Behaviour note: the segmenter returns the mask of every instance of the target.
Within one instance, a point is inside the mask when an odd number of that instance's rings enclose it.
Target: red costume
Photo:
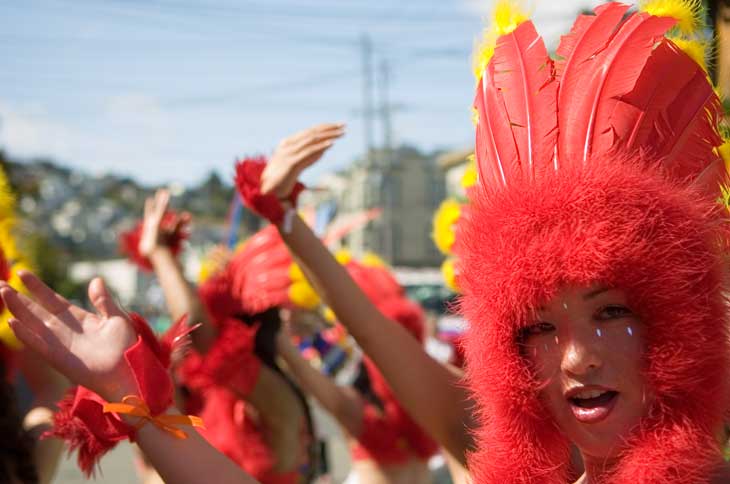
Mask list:
[[[625,5],[610,2],[597,8],[594,15],[581,15],[558,49],[559,61],[551,60],[532,23],[516,16],[498,26],[496,38],[483,52],[474,107],[477,111],[476,156],[480,176],[457,228],[458,284],[463,291],[462,310],[470,324],[466,345],[468,381],[478,404],[482,424],[477,435],[477,451],[470,456],[469,466],[475,483],[566,483],[569,465],[569,444],[538,398],[538,386],[517,346],[520,330],[531,324],[534,310],[552,298],[561,286],[600,283],[626,291],[630,306],[646,327],[646,378],[655,398],[648,415],[627,438],[626,446],[607,482],[622,484],[705,483],[722,458],[716,433],[727,415],[730,391],[726,253],[728,236],[727,214],[718,201],[726,167],[717,150],[722,142],[717,127],[722,108],[704,69],[665,36],[678,21],[644,12],[628,13]]]

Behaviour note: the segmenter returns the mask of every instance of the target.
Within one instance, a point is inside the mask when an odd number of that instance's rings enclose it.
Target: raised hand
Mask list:
[[[286,198],[291,192],[294,187],[301,172],[321,158],[325,151],[331,147],[336,139],[344,135],[345,124],[337,124],[327,123],[312,127],[282,140],[269,160],[262,174],[261,193],[265,194],[273,192],[281,199]]]
[[[0,295],[14,317],[9,320],[9,324],[19,339],[61,373],[77,384],[87,387],[109,401],[119,401],[125,395],[135,393],[136,385],[124,358],[124,351],[136,341],[136,334],[125,312],[116,305],[101,279],[97,278],[90,282],[88,290],[89,299],[97,310],[96,314],[73,305],[52,290],[30,272],[22,271],[18,274],[34,299],[29,298],[19,293],[4,282],[0,282]]]
[[[168,212],[170,197],[169,190],[161,189],[156,192],[154,196],[146,199],[144,209],[144,216],[138,250],[141,255],[148,257],[158,248],[162,246],[167,246],[173,235],[179,231],[183,225],[187,224],[190,220],[190,214],[186,213],[178,214]]]

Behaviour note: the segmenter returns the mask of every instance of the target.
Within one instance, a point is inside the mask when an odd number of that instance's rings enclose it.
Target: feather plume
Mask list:
[[[703,17],[703,9],[701,0],[644,0],[639,3],[639,10],[648,14],[659,17],[669,17],[676,20],[678,29],[685,34],[693,34],[702,28],[704,24]]]
[[[496,3],[492,13],[492,19],[489,25],[484,31],[481,39],[477,44],[474,50],[475,52],[473,64],[475,77],[478,80],[482,78],[488,64],[494,53],[497,41],[499,36],[508,34],[514,31],[517,27],[528,19],[528,15],[522,1],[516,0],[498,0]]]
[[[562,76],[559,96],[559,123],[561,129],[558,141],[558,152],[562,163],[566,160],[584,162],[592,155],[606,152],[614,148],[617,138],[610,121],[613,113],[623,96],[632,91],[655,45],[674,24],[675,19],[655,17],[642,13],[632,14],[616,29],[605,28],[624,13],[623,6],[614,7],[610,4],[596,10],[598,16],[591,22],[576,22],[584,32],[576,34],[580,40],[558,50],[567,56],[560,71]]]
[[[476,155],[480,178],[484,183],[495,182],[505,185],[510,178],[518,176],[534,176],[536,167],[552,159],[554,141],[557,135],[556,98],[557,89],[552,62],[542,41],[531,22],[524,22],[511,32],[500,37],[484,77],[480,82],[475,105],[480,114],[477,130]]]

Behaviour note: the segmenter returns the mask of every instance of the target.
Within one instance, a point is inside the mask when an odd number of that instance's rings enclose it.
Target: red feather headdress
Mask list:
[[[599,281],[625,290],[648,330],[646,379],[656,397],[651,413],[627,439],[627,445],[609,482],[639,484],[705,482],[722,455],[714,433],[722,424],[730,396],[730,357],[725,271],[720,240],[727,240],[725,214],[716,202],[726,171],[718,152],[720,103],[703,69],[666,36],[677,20],[641,12],[629,13],[626,5],[611,2],[597,8],[594,15],[581,15],[559,46],[557,63],[550,58],[532,23],[514,16],[500,26],[481,62],[474,106],[477,113],[476,156],[480,182],[469,194],[471,199],[459,224],[456,250],[463,311],[471,326],[465,341],[468,380],[477,401],[483,425],[477,433],[478,449],[469,459],[475,483],[567,483],[569,445],[538,399],[538,388],[516,346],[519,329],[530,324],[530,309],[541,306],[564,284],[588,285]]]

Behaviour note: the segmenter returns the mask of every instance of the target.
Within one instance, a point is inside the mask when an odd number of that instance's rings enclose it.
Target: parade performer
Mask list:
[[[430,483],[428,460],[437,450],[437,446],[412,420],[398,402],[381,374],[371,360],[365,355],[358,374],[352,387],[342,387],[312,367],[292,344],[291,339],[282,333],[279,339],[280,354],[285,360],[289,369],[307,392],[311,393],[336,419],[344,429],[349,438],[353,467],[347,483]],[[416,341],[423,343],[424,331],[423,313],[419,306],[406,298],[403,289],[384,265],[368,265],[354,260],[346,252],[339,252],[338,258],[376,306],[385,314],[403,326]]]
[[[263,160],[246,160],[237,166],[237,187],[245,204],[278,227],[282,237],[300,267],[321,297],[375,365],[408,415],[444,449],[455,482],[466,482],[465,462],[467,453],[472,447],[471,431],[476,420],[471,413],[472,404],[461,379],[461,372],[440,364],[428,355],[419,341],[401,325],[386,316],[376,307],[348,273],[291,207],[296,203],[296,195],[304,187],[296,181],[302,170],[318,160],[337,138],[344,134],[344,125],[323,123],[283,139],[266,164]]]
[[[122,236],[131,260],[139,262],[141,267],[154,271],[163,290],[172,319],[186,318],[195,328],[191,333],[193,348],[176,363],[175,377],[181,388],[182,407],[186,413],[196,413],[205,421],[206,427],[200,431],[207,440],[263,484],[294,483],[309,480],[313,455],[309,452],[313,437],[307,405],[299,391],[276,364],[275,341],[280,325],[277,316],[262,306],[252,309],[251,296],[234,293],[234,269],[244,271],[255,270],[262,276],[260,269],[249,265],[252,246],[266,238],[260,234],[248,241],[250,245],[227,257],[217,256],[216,264],[211,264],[197,290],[187,282],[181,266],[175,256],[180,250],[180,242],[186,232],[190,216],[168,210],[170,196],[166,190],[161,190],[146,201],[144,218],[134,231],[126,233]],[[248,297],[248,302],[242,302],[240,297]]]
[[[571,444],[579,449],[587,470],[579,482],[722,482],[729,477],[722,460],[730,382],[726,294],[727,213],[718,203],[726,174],[718,125],[721,106],[701,64],[680,47],[691,46],[699,22],[695,1],[647,1],[631,14],[625,5],[611,3],[580,17],[557,51],[561,59],[554,65],[528,17],[508,3],[501,3],[478,59],[476,158],[480,183],[472,189],[456,242],[457,284],[464,292],[462,307],[471,327],[465,339],[468,383],[478,404],[481,423],[468,465],[476,483],[566,482],[569,478]],[[347,327],[365,346],[389,325],[366,307],[321,250],[312,248],[313,240],[295,217],[290,220],[284,209],[282,235]],[[262,168],[260,194],[246,200],[264,214],[269,208],[261,202],[268,193],[285,200],[293,182],[309,160]],[[384,371],[401,349],[390,343],[380,351],[392,353],[376,360],[397,391],[396,372]],[[339,299],[371,316],[369,323],[352,315]]]

